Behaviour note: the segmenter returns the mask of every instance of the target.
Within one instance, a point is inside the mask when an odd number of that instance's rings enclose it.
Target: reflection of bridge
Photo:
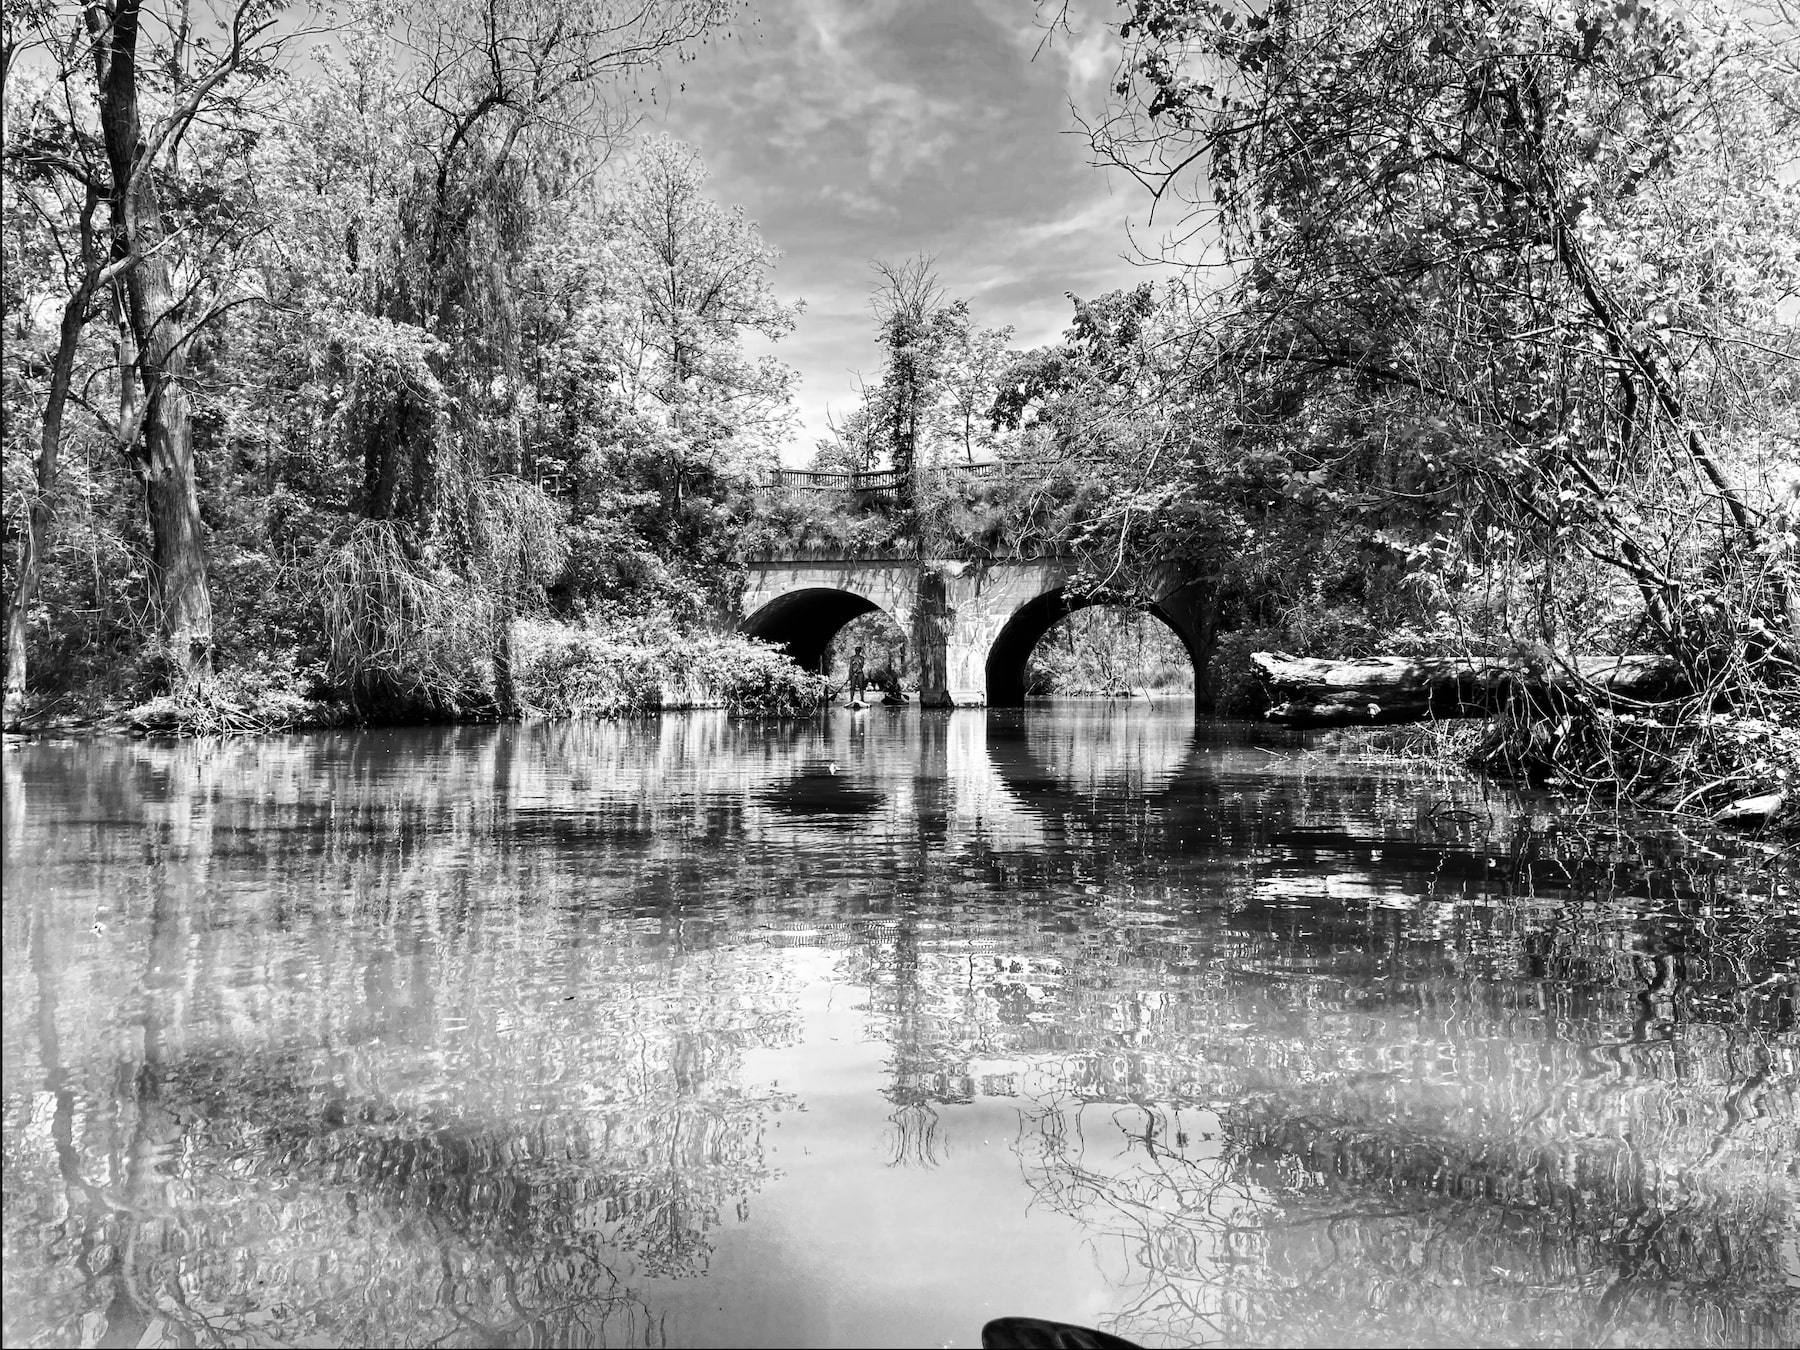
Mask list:
[[[747,633],[781,644],[804,668],[818,669],[826,648],[843,625],[866,613],[882,610],[907,633],[917,655],[922,703],[939,706],[1022,703],[1026,691],[1025,665],[1037,642],[1064,616],[1095,601],[1071,595],[1069,587],[1080,567],[1069,557],[967,559],[916,557],[869,558],[806,552],[751,561],[742,602],[742,626]],[[1200,689],[1215,633],[1210,595],[1171,570],[1153,589],[1148,609],[1172,629],[1192,658]]]

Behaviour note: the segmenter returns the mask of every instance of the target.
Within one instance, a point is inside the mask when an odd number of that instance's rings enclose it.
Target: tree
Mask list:
[[[178,705],[203,721],[276,697],[291,707],[336,692],[370,715],[509,711],[513,617],[547,598],[580,610],[604,592],[630,610],[670,605],[692,618],[724,589],[753,466],[767,461],[787,415],[791,371],[743,353],[744,333],[778,337],[793,321],[767,284],[774,256],[742,214],[711,203],[692,152],[658,140],[601,180],[632,126],[627,80],[687,51],[735,10],[730,0],[506,0],[404,7],[357,0],[305,70],[276,62],[306,30],[269,4],[206,14],[124,0],[107,7],[11,6],[6,14],[5,473],[9,615],[13,708],[25,686],[24,642],[33,643],[33,689],[145,701],[157,666],[177,664]],[[165,617],[175,644],[140,641],[145,612]],[[127,503],[130,472],[142,474],[147,511]]]
[[[323,114],[350,109],[387,184],[364,183],[360,162],[333,166],[328,191],[344,194],[348,227],[337,249],[338,292],[320,314],[328,373],[340,383],[327,414],[361,471],[354,509],[390,539],[378,544],[369,531],[339,576],[376,580],[363,566],[405,567],[417,584],[459,597],[442,620],[462,636],[435,649],[460,654],[471,633],[486,627],[498,706],[510,713],[510,640],[522,577],[553,577],[565,552],[549,519],[560,510],[538,487],[581,456],[556,440],[566,421],[545,404],[547,366],[579,323],[581,289],[608,269],[561,246],[564,237],[585,239],[591,255],[604,233],[588,195],[595,174],[630,126],[620,82],[673,57],[731,13],[730,0],[680,0],[650,5],[490,0],[475,11],[450,3],[413,8],[396,21],[373,9],[360,22],[374,36],[326,68],[337,90],[319,105]],[[356,598],[382,592],[360,582],[337,593],[339,650],[351,664],[384,622]],[[385,655],[374,667],[394,672],[386,696],[410,702],[424,689]],[[467,662],[423,660],[445,701],[462,706],[450,674]],[[303,175],[318,167],[302,153],[293,158]],[[622,379],[622,367],[610,363],[604,381]],[[328,251],[332,241],[314,236],[311,251]]]
[[[743,334],[753,330],[774,341],[792,330],[797,311],[775,301],[768,275],[781,255],[767,246],[741,207],[724,207],[706,195],[707,172],[693,149],[660,135],[638,148],[628,169],[607,192],[600,221],[607,248],[618,269],[620,289],[636,309],[636,338],[648,360],[634,373],[643,388],[671,406],[696,389],[741,402],[756,417],[782,405],[784,389],[767,387],[768,371],[744,360],[740,346]]]
[[[30,98],[8,99],[7,120],[14,131],[6,152],[9,216],[16,212],[8,238],[9,308],[18,311],[19,327],[14,339],[22,344],[32,338],[31,310],[39,293],[21,274],[41,276],[47,289],[65,293],[47,367],[38,421],[37,454],[13,585],[6,597],[5,718],[10,723],[19,716],[25,699],[30,618],[41,584],[44,556],[51,543],[65,422],[83,336],[99,298],[128,265],[130,259],[109,259],[102,248],[97,213],[105,195],[105,177],[93,159],[72,159],[64,125],[34,117],[50,91],[48,80]],[[73,76],[78,42],[39,30],[33,35],[50,50],[58,84]],[[8,94],[18,94],[18,76],[12,65],[26,34],[7,32]],[[43,18],[23,11],[16,20],[23,26]],[[36,267],[26,264],[26,253],[37,252]],[[20,131],[14,117],[29,124]]]
[[[740,207],[724,207],[705,195],[706,172],[694,151],[664,136],[644,144],[606,196],[599,224],[603,243],[614,271],[627,399],[654,403],[667,414],[675,434],[668,443],[672,457],[659,476],[671,519],[680,515],[689,484],[715,476],[729,450],[768,453],[788,422],[792,372],[775,360],[747,360],[741,347],[748,332],[775,341],[792,330],[799,309],[777,302],[768,278],[780,255],[768,246]]]
[[[819,470],[852,473],[865,473],[873,470],[882,453],[882,434],[873,417],[870,388],[866,384],[858,391],[862,399],[841,417],[833,415],[828,420],[828,435],[816,439],[810,467]]]
[[[943,359],[944,405],[944,433],[951,446],[959,448],[965,464],[976,464],[978,452],[989,459],[1001,448],[993,408],[998,392],[998,381],[1009,360],[1008,346],[1015,332],[1011,326],[985,330],[966,322],[955,327]]]
[[[244,124],[253,95],[267,86],[283,48],[305,31],[303,25],[276,25],[277,4],[243,0],[216,15],[219,36],[196,31],[189,8],[147,11],[140,0],[114,0],[74,9],[35,5],[8,12],[8,77],[29,66],[43,71],[6,160],[22,185],[59,176],[74,186],[60,222],[46,220],[50,232],[73,242],[63,249],[65,302],[40,425],[38,487],[8,614],[8,697],[15,709],[25,687],[25,625],[38,584],[57,480],[57,457],[73,379],[75,347],[101,293],[112,291],[120,326],[118,417],[107,427],[143,483],[155,612],[172,683],[189,691],[205,680],[211,665],[213,625],[190,412],[188,363],[193,340],[234,298],[233,204],[217,179],[194,200],[195,182],[181,176],[181,152]],[[111,246],[104,257],[94,248],[95,209],[104,199]]]
[[[1793,248],[1800,208],[1781,166],[1793,158],[1791,81],[1770,54],[1778,37],[1704,6],[1687,13],[1634,2],[1553,11],[1534,3],[1360,9],[1314,2],[1241,12],[1185,1],[1137,4],[1122,29],[1129,45],[1120,84],[1127,108],[1095,131],[1108,156],[1133,167],[1161,195],[1195,202],[1194,165],[1205,164],[1216,223],[1239,265],[1242,314],[1261,320],[1261,349],[1319,390],[1340,383],[1410,391],[1465,426],[1495,461],[1525,461],[1527,494],[1569,492],[1582,501],[1592,548],[1629,574],[1666,641],[1690,647],[1680,583],[1654,558],[1663,542],[1643,538],[1617,500],[1615,473],[1663,455],[1719,506],[1734,544],[1759,551],[1767,539],[1714,442],[1713,429],[1742,412],[1712,381],[1727,368],[1760,384],[1796,355],[1777,308],[1800,280]]]
[[[460,418],[484,415],[511,423],[521,374],[516,282],[536,213],[573,198],[631,124],[620,98],[622,80],[671,58],[729,16],[733,0],[669,0],[647,5],[604,0],[485,0],[476,9],[447,0],[409,9],[397,37],[417,62],[406,83],[418,109],[406,128],[414,148],[415,176],[401,204],[399,256],[385,296],[385,317],[423,329],[453,344],[431,362],[455,389]],[[402,440],[375,451],[370,478],[370,514],[407,521],[454,503],[436,484],[441,455],[404,452]],[[516,424],[502,443],[517,448]]]
[[[564,464],[562,482],[572,510],[576,554],[562,596],[570,606],[666,611],[692,619],[726,604],[735,550],[753,488],[790,423],[793,371],[771,356],[752,360],[743,349],[748,334],[775,341],[792,329],[799,306],[778,302],[769,279],[778,258],[740,208],[718,204],[706,191],[707,173],[693,150],[660,136],[644,143],[608,178],[592,212],[575,216],[559,247],[569,254],[538,275],[575,278],[560,300],[565,315],[554,358],[559,376],[540,391],[532,458]]]
[[[1232,386],[1239,415],[1220,419],[1218,434],[1316,455],[1318,492],[1378,490],[1448,542],[1427,560],[1425,588],[1522,559],[1513,611],[1553,645],[1646,642],[1678,658],[1705,699],[1749,708],[1792,685],[1800,656],[1793,631],[1795,560],[1781,487],[1800,458],[1792,297],[1800,287],[1800,195],[1794,187],[1796,84],[1789,23],[1709,5],[1432,2],[1422,6],[1295,0],[1241,7],[1187,0],[1136,0],[1127,6],[1115,105],[1090,130],[1101,157],[1138,175],[1166,213],[1173,255],[1194,258],[1193,291],[1212,295],[1186,334],[1197,404]]]
[[[928,443],[933,411],[942,391],[944,354],[951,336],[967,318],[966,301],[947,302],[931,257],[921,255],[897,264],[881,261],[871,264],[880,280],[870,299],[877,319],[877,339],[887,350],[885,369],[872,400],[890,463],[900,479],[902,500],[910,500],[915,491],[913,479]]]
[[[877,340],[888,352],[880,381],[862,390],[869,432],[901,479],[901,495],[909,501],[917,494],[916,472],[930,464],[944,464],[957,455],[973,464],[976,450],[991,451],[995,448],[992,408],[1012,329],[977,329],[966,300],[947,300],[931,257],[920,255],[900,263],[873,262],[879,281],[870,298],[877,321]]]

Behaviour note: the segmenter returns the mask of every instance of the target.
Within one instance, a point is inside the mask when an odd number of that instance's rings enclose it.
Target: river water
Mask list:
[[[1173,705],[1071,705],[1018,711],[840,713],[813,725],[733,723],[720,716],[179,742],[91,740],[10,745],[5,759],[4,1332],[7,1345],[974,1345],[987,1318],[1016,1313],[1095,1325],[1146,1344],[1790,1344],[1800,1339],[1795,1011],[1800,879],[1769,851],[1644,820],[1582,820],[1453,774],[1357,762]]]

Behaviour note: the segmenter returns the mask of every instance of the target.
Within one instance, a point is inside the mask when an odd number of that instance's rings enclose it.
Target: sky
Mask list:
[[[802,463],[827,429],[827,413],[844,414],[857,404],[857,374],[874,380],[882,364],[869,303],[873,260],[932,255],[947,294],[968,300],[978,325],[1014,328],[1017,349],[1055,341],[1071,317],[1069,291],[1085,299],[1159,275],[1130,261],[1128,221],[1143,226],[1148,198],[1127,176],[1093,167],[1069,105],[1097,111],[1116,65],[1116,40],[1098,21],[1113,8],[1094,1],[1047,45],[1032,0],[752,0],[753,21],[735,24],[669,71],[646,111],[646,130],[662,130],[696,148],[711,171],[714,198],[743,207],[783,258],[773,279],[779,297],[807,305],[796,330],[771,348],[758,340],[752,353],[769,350],[800,372],[799,427],[784,460]]]

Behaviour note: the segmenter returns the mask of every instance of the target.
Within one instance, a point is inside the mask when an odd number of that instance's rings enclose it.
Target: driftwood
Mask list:
[[[1428,658],[1374,657],[1346,660],[1292,657],[1284,653],[1255,653],[1250,657],[1270,698],[1269,719],[1297,726],[1374,725],[1487,715],[1512,700],[1582,693],[1615,700],[1655,702],[1680,693],[1679,671],[1670,659],[1651,655],[1576,658],[1568,670],[1551,670],[1504,658]]]

